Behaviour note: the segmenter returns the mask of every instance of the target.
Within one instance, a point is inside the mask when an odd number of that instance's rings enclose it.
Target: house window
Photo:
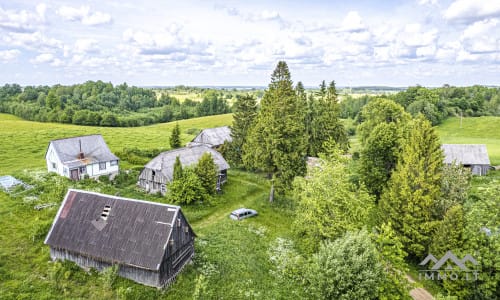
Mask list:
[[[68,175],[68,170],[69,169],[65,168],[63,170],[64,175]]]
[[[81,167],[79,168],[80,174],[86,174],[87,173],[87,169],[86,166]]]
[[[99,165],[99,170],[106,170],[106,162],[100,162]]]
[[[56,169],[56,163],[52,162],[52,168],[55,169]]]
[[[114,160],[110,161],[110,166],[117,166],[118,164],[118,160]]]

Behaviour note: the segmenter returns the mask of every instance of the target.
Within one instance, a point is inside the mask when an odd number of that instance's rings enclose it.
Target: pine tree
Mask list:
[[[440,257],[450,250],[456,252],[457,249],[460,249],[463,244],[464,216],[462,205],[458,204],[447,210],[443,220],[439,224],[432,237],[432,242],[430,247],[430,251],[435,257]]]
[[[252,96],[247,94],[241,97],[238,97],[234,105],[233,124],[232,122],[231,133],[232,141],[229,147],[229,154],[230,160],[233,164],[240,165],[242,164],[242,150],[243,146],[246,142],[249,130],[251,127],[257,114],[257,104],[256,99]]]
[[[172,149],[175,149],[181,147],[180,132],[180,128],[178,123],[177,122],[175,126],[172,130],[170,138],[170,145]]]
[[[419,259],[427,252],[430,242],[430,237],[437,222],[431,211],[441,196],[441,185],[443,161],[443,155],[439,138],[429,122],[420,114],[417,119],[412,120],[407,137],[404,142],[401,156],[385,190],[381,197],[379,205],[381,213],[381,220],[391,223],[410,256]]]
[[[290,74],[287,64],[280,60],[271,77],[271,82],[263,97],[260,110],[250,131],[247,142],[243,148],[244,152],[243,161],[247,167],[261,170],[267,173],[272,181],[269,201],[273,201],[275,185],[277,192],[282,193],[289,188],[294,177],[305,173],[306,168],[305,163],[307,140],[305,129],[303,111],[298,110],[299,105],[296,94],[293,88]]]
[[[183,170],[182,165],[180,161],[180,157],[178,155],[174,163],[173,170],[173,180],[180,180],[183,176]]]
[[[210,195],[216,194],[217,174],[218,176],[217,167],[210,153],[206,152],[202,156],[198,162],[194,169],[195,172],[200,179],[202,185],[206,192]]]

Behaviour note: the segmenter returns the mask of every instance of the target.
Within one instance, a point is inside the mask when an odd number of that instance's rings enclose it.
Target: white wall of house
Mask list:
[[[113,166],[111,161],[107,161],[109,162],[98,163],[87,165],[87,174],[91,177],[98,177],[98,176],[111,174],[118,173],[119,169],[119,166],[117,161],[115,162]]]
[[[58,175],[67,176],[65,175],[64,174],[64,166],[61,162],[56,152],[53,147],[52,143],[51,143],[48,148],[46,156],[46,160],[48,172],[54,172],[60,174]]]

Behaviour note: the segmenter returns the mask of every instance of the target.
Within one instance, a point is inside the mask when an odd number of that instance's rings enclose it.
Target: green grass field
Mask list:
[[[463,118],[461,128],[460,125],[460,118],[450,118],[444,121],[437,129],[442,142],[448,144],[486,144],[490,159],[492,165],[500,165],[500,117],[477,117],[475,118]]]
[[[102,134],[111,151],[118,151],[124,148],[155,149],[160,148],[169,149],[169,137],[175,122],[158,124],[149,126],[124,128],[81,126],[55,123],[43,123],[27,121],[7,114],[0,114],[0,170],[0,176],[15,171],[26,169],[41,168],[45,167],[45,161],[44,157],[46,149],[50,140],[81,135]],[[227,114],[179,121],[182,142],[186,143],[192,139],[198,131],[205,128],[230,125],[232,121],[232,114]]]

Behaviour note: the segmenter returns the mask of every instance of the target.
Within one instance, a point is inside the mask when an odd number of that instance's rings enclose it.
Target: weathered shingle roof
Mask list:
[[[485,144],[443,144],[442,147],[445,157],[444,162],[448,164],[452,163],[455,161],[464,165],[489,165],[490,162]]]
[[[158,203],[137,200],[78,190],[69,190],[57,214],[45,241],[49,246],[61,249],[65,249],[107,262],[118,262],[122,264],[131,265],[151,270],[158,270],[164,254],[172,229],[172,224],[180,211],[180,207]],[[109,214],[105,221],[101,216],[105,207],[109,205]]]
[[[59,158],[62,162],[70,167],[75,167],[81,165],[85,165],[89,163],[104,162],[118,159],[109,149],[102,136],[98,134],[99,135],[92,135],[53,140],[51,142]],[[80,141],[82,151],[84,154],[84,160],[79,160],[78,155],[80,152]]]
[[[161,170],[162,174],[169,180],[173,180],[173,167],[177,156],[179,156],[182,166],[189,166],[197,163],[203,154],[207,152],[211,154],[215,164],[217,165],[219,171],[229,169],[229,165],[220,153],[210,147],[202,145],[186,147],[163,152],[157,156],[144,166],[147,168],[157,170]]]
[[[202,130],[191,142],[190,145],[195,145],[204,144],[212,147],[222,145],[226,141],[232,141],[231,134],[230,136],[231,130],[227,125],[222,127],[210,128]]]

